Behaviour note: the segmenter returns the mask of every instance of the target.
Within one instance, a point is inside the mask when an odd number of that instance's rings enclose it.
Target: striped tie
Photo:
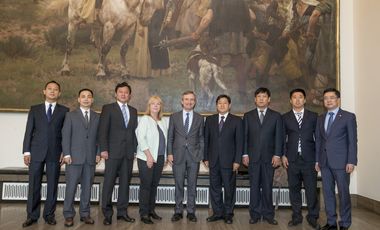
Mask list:
[[[124,120],[125,127],[127,128],[128,124],[128,115],[126,110],[126,106],[124,103],[122,106],[122,112]]]
[[[302,118],[303,120],[302,116],[302,112],[297,112],[299,113],[296,113],[297,120],[299,127],[300,128],[301,128],[302,122]],[[299,135],[298,146],[298,152],[300,156],[301,154],[301,138]]]
[[[328,115],[329,113],[328,125],[327,123],[326,134],[328,135],[330,131],[333,121],[334,116],[334,112],[329,112]]]

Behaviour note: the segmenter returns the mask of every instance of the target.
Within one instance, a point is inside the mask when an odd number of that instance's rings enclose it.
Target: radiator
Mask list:
[[[2,188],[2,200],[27,200],[28,188],[28,183],[4,182]],[[175,186],[158,186],[156,202],[158,204],[175,204]],[[273,205],[278,206],[290,206],[289,191],[287,188],[273,188]],[[250,191],[249,187],[236,187],[236,205],[243,206],[249,205],[250,197]],[[197,187],[196,205],[209,205],[210,203],[209,187]],[[139,185],[130,185],[130,192],[129,197],[130,203],[139,203]],[[91,202],[100,202],[100,184],[93,184],[91,191]],[[63,201],[65,196],[65,190],[66,184],[60,183],[58,186],[58,194],[57,201]],[[43,182],[41,192],[41,199],[46,201],[46,193],[47,187],[46,183]],[[111,201],[116,202],[118,197],[118,190],[119,186],[115,185]],[[306,206],[306,198],[304,189],[301,190],[302,198],[302,206]],[[75,197],[75,201],[80,201],[80,185],[78,185]],[[185,187],[184,205],[187,201],[187,188]]]
[[[5,182],[4,181],[2,188],[2,200],[27,200],[28,192],[28,183]],[[100,194],[100,185],[98,184],[93,184],[91,190],[91,194],[90,201],[93,202],[99,202]],[[59,201],[63,201],[65,196],[65,192],[66,184],[62,183],[58,184],[57,196],[57,200]],[[46,200],[47,189],[47,185],[46,183],[42,183],[41,192],[41,200]],[[75,196],[75,201],[79,201],[80,199],[80,184],[78,184]]]
[[[159,204],[175,204],[175,187],[173,186],[158,186],[157,191],[156,203]],[[196,202],[197,205],[208,205],[209,203],[209,188],[207,187],[197,187],[197,191]],[[139,201],[138,196],[139,198],[139,185],[130,185],[130,189],[129,200],[130,203],[138,203]],[[118,194],[118,190],[119,186],[115,185],[113,192],[112,198],[112,202],[116,202],[117,200]],[[186,204],[187,200],[187,187],[185,187],[184,190],[184,204]]]

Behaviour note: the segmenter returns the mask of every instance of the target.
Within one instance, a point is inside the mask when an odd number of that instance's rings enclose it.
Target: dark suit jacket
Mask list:
[[[174,162],[176,164],[181,164],[185,158],[185,154],[189,151],[194,162],[198,162],[202,160],[204,155],[204,121],[203,117],[199,114],[194,111],[193,116],[192,124],[188,133],[186,133],[184,126],[183,115],[183,111],[178,111],[180,112],[173,113],[170,117],[168,135],[168,145],[167,143],[168,154],[173,154]]]
[[[67,107],[57,104],[52,115],[52,120],[48,122],[46,114],[45,103],[32,106],[29,112],[27,122],[26,129],[24,137],[23,146],[23,152],[31,152],[31,160],[41,162],[46,160],[48,162],[55,162],[59,161],[60,155],[62,152],[62,147],[61,142],[62,138],[61,131],[64,121],[65,115],[69,110]]]
[[[323,114],[318,117],[316,132],[316,160],[321,168],[327,166],[327,161],[332,169],[345,169],[347,163],[357,165],[357,127],[356,118],[355,114],[339,109],[333,122],[331,128],[329,135],[326,134],[324,126],[326,116],[327,112]]]
[[[219,132],[219,114],[212,115],[206,118],[204,136],[205,134],[205,139],[204,143],[205,147],[204,156],[204,160],[209,162],[209,167],[215,167],[219,159],[219,163],[222,168],[232,168],[234,162],[240,164],[243,151],[243,129],[242,122],[241,118],[230,113],[229,113],[226,119],[221,132]]]
[[[283,115],[284,133],[284,148],[283,152],[290,162],[294,162],[297,158],[298,154],[298,141],[300,137],[301,143],[302,156],[305,162],[315,162],[315,131],[318,114],[305,109],[304,112],[301,128],[299,126],[296,116],[292,110]]]
[[[244,114],[243,122],[244,128],[244,154],[248,155],[250,159],[250,162],[260,162],[269,163],[274,155],[281,157],[283,148],[283,128],[281,114],[275,111],[268,108],[262,125],[260,122],[257,109],[252,110]]]
[[[125,126],[123,115],[118,103],[116,102],[109,104],[103,106],[99,124],[98,133],[98,138],[100,146],[100,151],[109,151],[109,159],[120,159],[126,157],[129,159],[133,159],[136,152],[137,146],[137,139],[135,134],[135,130],[137,126],[137,110],[133,107],[128,105],[130,115],[127,129]]]
[[[62,131],[62,145],[64,156],[70,155],[72,160],[72,164],[77,165],[87,163],[85,164],[95,165],[95,158],[98,153],[99,155],[97,140],[97,135],[99,120],[99,114],[91,110],[89,117],[90,118],[88,127],[86,126],[86,122],[82,112],[80,108],[79,108],[71,112],[67,113],[65,119]]]

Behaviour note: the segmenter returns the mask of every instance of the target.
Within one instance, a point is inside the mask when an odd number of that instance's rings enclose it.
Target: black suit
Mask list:
[[[27,207],[28,218],[35,220],[39,219],[40,213],[41,184],[44,167],[46,164],[47,188],[47,198],[45,204],[43,216],[45,220],[49,217],[54,217],[55,207],[56,209],[57,190],[60,166],[59,158],[62,152],[62,147],[61,143],[62,139],[61,129],[62,129],[65,116],[69,110],[64,106],[56,104],[52,116],[50,123],[47,118],[45,104],[43,104],[32,106],[29,112],[23,144],[23,152],[30,152],[31,156],[31,161],[29,167],[29,185]]]
[[[230,114],[225,118],[225,122],[220,132],[219,130],[219,113],[211,116],[207,117],[205,124],[205,142],[204,160],[209,162],[210,174],[211,203],[212,205],[214,215],[220,216],[233,214],[233,209],[235,201],[236,181],[236,174],[232,171],[233,163],[237,163],[240,164],[243,147],[243,132],[242,121],[240,117]],[[222,184],[224,188],[224,201],[223,203]]]
[[[319,205],[317,197],[317,173],[315,169],[316,156],[315,155],[315,133],[317,118],[318,114],[305,109],[300,127],[295,114],[292,110],[283,115],[284,131],[285,132],[284,137],[285,141],[284,146],[284,154],[288,159],[289,165],[287,170],[288,174],[289,194],[293,212],[292,217],[293,221],[298,222],[302,221],[302,199],[301,194],[302,182],[305,188],[307,204],[308,204],[308,213],[307,218],[317,219],[319,216]],[[301,142],[301,151],[299,151],[298,146],[299,139]]]
[[[119,188],[117,206],[117,216],[123,216],[127,214],[127,209],[129,202],[129,184],[131,180],[134,156],[134,153],[136,153],[137,143],[135,132],[137,125],[137,111],[135,108],[128,105],[129,113],[128,127],[125,127],[123,115],[119,104],[116,102],[103,106],[99,124],[98,136],[101,152],[106,151],[109,153],[108,160],[105,161],[105,169],[103,190],[102,199],[102,207],[103,213],[106,218],[111,218],[113,214],[112,201],[111,203],[113,189],[115,184],[116,177],[119,176]]]
[[[249,208],[251,219],[259,219],[262,217],[268,220],[272,220],[274,217],[274,212],[272,196],[272,189],[274,170],[271,164],[272,158],[273,156],[282,157],[283,128],[281,115],[277,112],[268,108],[267,110],[262,125],[260,122],[257,109],[252,110],[244,114],[243,122],[244,128],[244,155],[249,155],[249,165],[248,169],[250,177],[250,203]]]

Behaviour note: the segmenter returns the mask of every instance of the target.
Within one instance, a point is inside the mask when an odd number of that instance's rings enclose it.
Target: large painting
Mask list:
[[[165,104],[165,112],[169,113],[180,109],[181,92],[194,89],[198,98],[196,110],[202,113],[214,113],[216,96],[223,93],[232,96],[233,112],[242,114],[254,107],[254,90],[260,86],[268,87],[272,92],[271,107],[282,112],[289,110],[288,93],[292,88],[301,87],[307,90],[308,107],[316,111],[321,111],[321,92],[327,87],[337,87],[339,76],[339,67],[337,43],[338,39],[337,27],[339,2],[335,0],[132,0],[0,0],[0,109],[5,110],[25,110],[42,100],[42,88],[46,81],[55,80],[62,84],[61,103],[75,108],[78,89],[93,88],[95,95],[95,109],[100,110],[102,105],[114,101],[114,87],[119,82],[126,81],[132,85],[132,103],[141,113],[145,110],[148,97],[154,94],[161,95]]]

